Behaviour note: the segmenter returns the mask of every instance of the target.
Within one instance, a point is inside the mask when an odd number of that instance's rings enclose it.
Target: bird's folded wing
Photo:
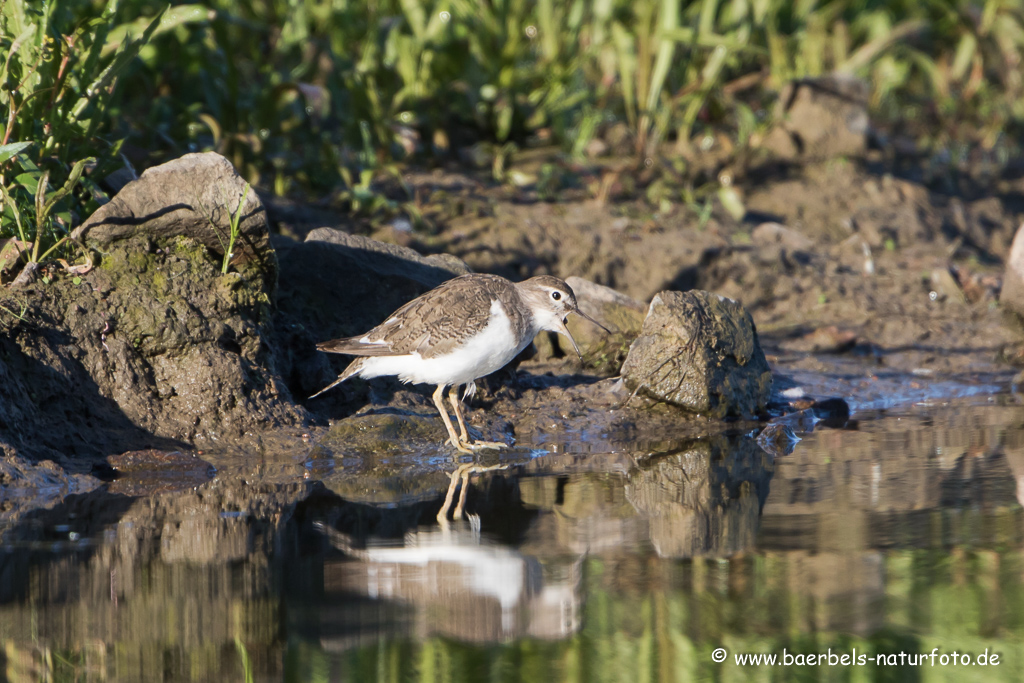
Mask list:
[[[453,286],[461,278],[455,278],[402,306],[384,322],[363,335],[324,342],[316,346],[321,351],[362,356],[387,356],[417,353],[426,358],[438,357],[450,352],[486,327],[490,321],[491,298],[483,290]]]

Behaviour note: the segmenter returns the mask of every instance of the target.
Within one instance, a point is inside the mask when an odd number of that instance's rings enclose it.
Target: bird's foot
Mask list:
[[[471,443],[450,438],[447,443],[451,445],[460,453],[469,454],[473,454],[476,452],[473,448]]]

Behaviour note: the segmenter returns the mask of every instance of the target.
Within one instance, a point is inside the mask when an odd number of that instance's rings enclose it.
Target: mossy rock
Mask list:
[[[694,413],[720,418],[730,415],[750,416],[764,409],[771,394],[772,376],[750,314],[736,301],[705,291],[666,291],[654,296],[640,335],[632,345],[621,372],[628,388],[652,399],[670,404]]]

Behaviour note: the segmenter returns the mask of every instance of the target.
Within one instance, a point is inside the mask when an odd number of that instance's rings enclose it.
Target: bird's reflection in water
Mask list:
[[[442,523],[440,527],[420,529],[407,533],[402,545],[354,547],[349,537],[323,524],[316,525],[346,557],[324,562],[324,589],[326,597],[356,594],[370,599],[396,602],[414,608],[413,630],[418,637],[442,635],[470,642],[493,642],[528,637],[556,639],[574,634],[580,627],[580,557],[563,563],[541,563],[537,558],[490,542],[480,532],[479,518],[471,515],[467,521]]]

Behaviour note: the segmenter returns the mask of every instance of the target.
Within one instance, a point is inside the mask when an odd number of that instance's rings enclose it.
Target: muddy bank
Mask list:
[[[369,501],[433,496],[444,484],[450,461],[441,444],[440,423],[425,391],[386,380],[349,382],[316,400],[306,398],[332,380],[347,362],[314,351],[317,342],[366,330],[409,299],[468,269],[502,273],[517,279],[541,273],[588,278],[576,281],[616,336],[610,344],[580,327],[586,363],[579,365],[559,341],[542,336],[518,364],[480,382],[479,395],[468,405],[471,427],[488,439],[503,439],[516,447],[494,460],[517,465],[558,449],[558,433],[609,447],[729,431],[730,425],[690,420],[615,379],[655,292],[702,289],[737,300],[751,313],[775,380],[776,393],[737,412],[762,418],[788,410],[795,401],[840,395],[857,410],[1005,390],[1019,357],[1020,327],[997,305],[1002,259],[1024,211],[1012,187],[995,196],[971,201],[941,196],[913,181],[876,173],[870,163],[827,162],[789,170],[744,190],[748,218],[738,222],[716,211],[705,224],[683,207],[656,214],[635,203],[603,204],[567,193],[565,201],[548,204],[465,175],[415,174],[408,179],[420,191],[461,196],[463,204],[430,236],[394,227],[376,231],[377,240],[340,231],[321,212],[314,223],[274,224],[281,209],[264,205],[217,155],[192,155],[146,174],[75,233],[94,253],[95,267],[73,278],[56,273],[6,293],[6,309],[25,313],[1,315],[0,448],[22,468],[50,461],[59,473],[110,472],[107,457],[131,450],[204,451],[212,460],[249,452],[272,458],[307,453],[310,465],[281,471],[323,482],[343,496]],[[376,462],[375,480],[353,484],[344,465]],[[225,260],[232,218],[242,218],[234,253]],[[275,227],[305,239],[273,235]],[[59,491],[81,485],[65,478]]]
[[[864,158],[772,167],[737,184],[748,210],[743,221],[734,220],[718,205],[705,224],[692,209],[676,203],[668,212],[653,211],[640,201],[602,204],[577,191],[566,191],[559,202],[545,202],[527,189],[511,201],[506,191],[477,178],[445,172],[411,174],[408,179],[422,196],[439,195],[462,202],[459,214],[445,217],[436,236],[425,238],[390,228],[377,229],[375,236],[432,251],[447,251],[465,260],[472,268],[519,278],[541,273],[587,278],[645,302],[660,290],[702,289],[733,298],[749,309],[776,369],[822,354],[826,365],[834,350],[875,357],[883,368],[904,372],[926,367],[937,373],[1002,372],[1008,367],[999,359],[1020,340],[1019,326],[1006,320],[998,302],[1004,264],[1015,232],[1024,221],[1024,180],[1009,178],[994,182],[985,194],[972,186],[953,193],[936,190],[908,171],[902,178],[890,173],[877,152]],[[814,335],[829,335],[833,326],[842,341],[817,343]]]

